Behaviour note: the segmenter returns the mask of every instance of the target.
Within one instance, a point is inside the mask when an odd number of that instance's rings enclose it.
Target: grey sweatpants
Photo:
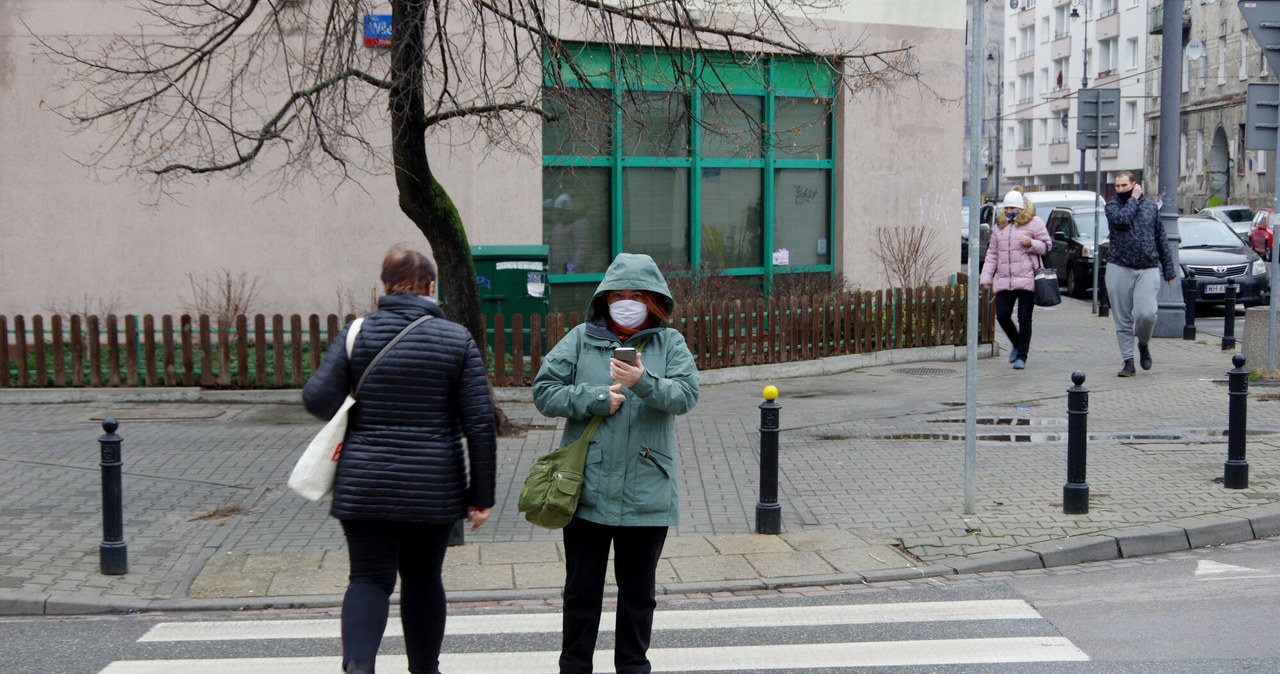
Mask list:
[[[1158,296],[1161,280],[1161,272],[1159,267],[1132,269],[1109,262],[1106,271],[1106,285],[1122,360],[1134,359],[1134,342],[1135,336],[1139,344],[1148,344],[1156,322],[1158,307]]]

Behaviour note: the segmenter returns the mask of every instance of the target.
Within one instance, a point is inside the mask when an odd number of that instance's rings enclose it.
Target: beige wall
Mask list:
[[[375,285],[380,259],[389,247],[400,242],[426,249],[425,240],[397,207],[394,183],[389,175],[370,176],[336,188],[307,181],[282,187],[265,165],[239,180],[225,174],[194,178],[171,199],[147,206],[155,198],[145,178],[115,173],[96,175],[76,162],[104,139],[91,133],[75,134],[45,104],[65,95],[54,88],[65,71],[35,55],[19,16],[36,31],[100,37],[128,25],[103,26],[98,18],[121,21],[117,3],[99,0],[0,1],[0,114],[5,130],[0,141],[0,314],[110,309],[122,314],[178,312],[190,297],[187,275],[204,276],[223,268],[261,278],[259,312],[326,313],[339,310],[338,293],[347,292],[362,300]],[[871,289],[882,283],[866,243],[877,225],[922,222],[936,228],[948,254],[947,272],[956,266],[962,137],[963,17],[942,12],[932,26],[839,24],[838,36],[846,41],[865,37],[868,47],[916,43],[931,91],[911,83],[892,93],[867,94],[841,102],[836,262],[849,278]],[[461,131],[454,139],[433,138],[432,165],[462,214],[472,244],[541,244],[541,171],[536,159],[507,153],[472,151]]]
[[[923,74],[921,84],[906,83],[894,91],[866,93],[853,100],[843,99],[839,126],[839,146],[837,242],[842,255],[837,264],[848,280],[872,291],[889,285],[872,250],[878,226],[923,225],[937,233],[934,244],[943,253],[937,280],[944,280],[959,267],[962,154],[964,150],[964,26],[957,30],[893,26],[868,26],[866,34],[868,48],[888,48],[904,43],[915,44]]]
[[[391,175],[367,176],[336,189],[310,181],[282,187],[264,164],[242,179],[218,174],[193,178],[172,198],[147,207],[155,198],[145,177],[109,173],[96,176],[78,163],[103,139],[92,132],[76,134],[42,102],[63,99],[55,87],[64,69],[36,57],[20,17],[38,33],[76,30],[91,38],[129,27],[90,25],[85,16],[121,17],[117,2],[47,0],[40,2],[0,2],[0,114],[5,130],[0,140],[0,260],[0,314],[47,312],[52,309],[77,311],[103,303],[121,314],[178,312],[190,297],[188,272],[199,277],[225,268],[261,278],[259,311],[301,313],[338,311],[337,293],[350,290],[362,301],[376,284],[381,258],[391,246],[403,243],[428,251],[425,239],[399,209]],[[433,167],[465,219],[472,244],[541,243],[541,194],[537,164],[530,159],[499,152],[482,156],[457,143],[464,135],[441,139],[431,152]]]

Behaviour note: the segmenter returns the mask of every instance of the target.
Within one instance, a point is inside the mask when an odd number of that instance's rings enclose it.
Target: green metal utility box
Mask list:
[[[529,317],[533,314],[548,314],[550,286],[548,282],[549,245],[480,245],[470,247],[475,266],[479,290],[481,309],[486,321],[486,339],[491,348],[494,343],[493,336],[494,315],[502,313],[509,331],[511,323],[510,319],[513,314],[522,314],[524,322],[522,342],[524,353],[528,355],[530,340]],[[511,352],[509,340],[506,351]]]

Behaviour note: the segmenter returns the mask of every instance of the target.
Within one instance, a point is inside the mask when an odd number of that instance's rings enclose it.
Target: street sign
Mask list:
[[[1077,124],[1078,131],[1086,131],[1091,132],[1100,128],[1104,131],[1116,131],[1119,127],[1119,112],[1120,90],[1115,88],[1101,89],[1082,88],[1078,91]]]
[[[1272,83],[1257,83],[1248,85],[1245,145],[1245,150],[1254,150],[1273,151],[1277,149],[1278,133],[1280,126],[1280,84]]]
[[[1271,70],[1280,72],[1280,0],[1239,0],[1238,9],[1245,20],[1254,38],[1260,46]]]
[[[391,47],[392,33],[392,15],[379,15],[367,14],[363,16],[364,42],[365,47]]]
[[[1087,149],[1110,148],[1119,146],[1119,131],[1102,131],[1100,135],[1101,137],[1099,144],[1098,132],[1094,131],[1082,131],[1077,133],[1077,138],[1076,142],[1077,148],[1082,150]]]

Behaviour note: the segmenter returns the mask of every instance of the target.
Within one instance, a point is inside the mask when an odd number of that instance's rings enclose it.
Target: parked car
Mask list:
[[[1046,255],[1046,265],[1054,268],[1060,280],[1066,284],[1068,295],[1082,299],[1093,286],[1093,270],[1098,248],[1094,238],[1096,225],[1099,237],[1104,244],[1108,239],[1109,231],[1104,211],[1092,205],[1085,207],[1057,207],[1046,216],[1046,226],[1054,243]]]
[[[1240,205],[1221,205],[1202,209],[1198,214],[1212,217],[1226,224],[1245,242],[1249,243],[1249,235],[1256,213],[1251,207]]]
[[[1269,267],[1253,250],[1238,241],[1233,231],[1223,223],[1207,216],[1193,215],[1181,215],[1178,220],[1180,237],[1179,250],[1179,277],[1196,279],[1198,284],[1197,304],[1223,304],[1225,300],[1225,288],[1228,281],[1234,280],[1237,285],[1237,301],[1245,305],[1270,304],[1270,286]],[[1100,254],[1103,264],[1102,270],[1105,275],[1108,243],[1103,243]]]
[[[1272,233],[1273,226],[1271,221],[1274,209],[1260,209],[1253,218],[1248,240],[1250,246],[1263,260],[1271,261]]]
[[[1101,208],[1105,206],[1105,201],[1098,198],[1097,192],[1085,190],[1051,190],[1047,191],[1029,191],[1024,194],[1027,201],[1034,205],[1038,216],[1046,220],[1052,210],[1059,207],[1082,208]]]
[[[979,210],[980,234],[978,260],[980,270],[985,260],[985,256],[989,241],[996,211],[995,204],[989,202],[983,204]],[[961,265],[968,265],[969,235],[969,206],[962,206],[961,235]]]
[[[1224,302],[1227,281],[1234,280],[1237,285],[1237,301],[1247,306],[1270,303],[1269,266],[1252,250],[1240,243],[1234,231],[1219,221],[1203,216],[1183,216],[1177,221],[1181,238],[1179,249],[1180,264],[1183,276],[1195,279],[1198,283],[1198,303],[1220,304]]]

